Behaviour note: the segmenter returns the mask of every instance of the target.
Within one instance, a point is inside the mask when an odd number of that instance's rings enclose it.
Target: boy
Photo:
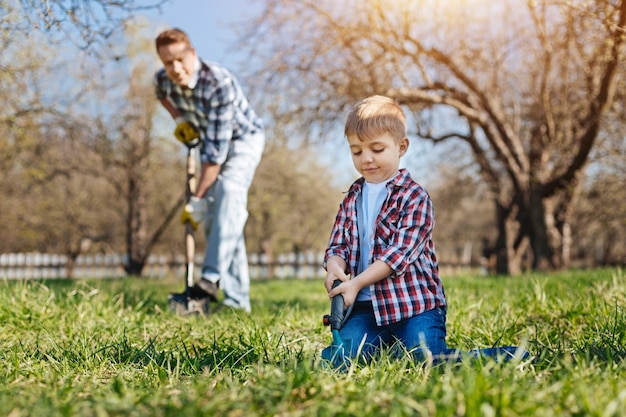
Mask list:
[[[442,354],[446,348],[446,300],[443,285],[440,279],[432,234],[434,223],[433,205],[427,191],[411,179],[407,169],[399,169],[400,159],[407,151],[409,144],[406,132],[406,118],[398,103],[388,97],[372,96],[361,101],[349,112],[345,127],[345,132],[355,168],[363,176],[352,184],[340,206],[325,255],[324,266],[327,272],[324,284],[330,298],[341,294],[348,311],[339,335],[347,343],[347,355],[353,359],[360,353],[364,359],[371,358],[382,346],[391,346],[397,343],[418,354]],[[342,284],[332,289],[334,280],[341,280]]]

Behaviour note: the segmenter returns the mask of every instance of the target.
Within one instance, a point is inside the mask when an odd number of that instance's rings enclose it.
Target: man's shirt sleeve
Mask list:
[[[235,104],[236,94],[236,87],[234,86],[232,78],[224,78],[220,84],[212,93],[210,97],[203,98],[208,101],[207,106],[209,110],[207,114],[207,126],[205,132],[206,137],[204,151],[201,157],[203,162],[215,164],[223,164],[226,159],[231,141],[233,137],[236,108]]]
[[[167,96],[167,94],[162,82],[164,75],[166,78],[166,75],[163,69],[160,69],[155,75],[153,81],[154,90],[157,98],[159,100],[165,99]]]

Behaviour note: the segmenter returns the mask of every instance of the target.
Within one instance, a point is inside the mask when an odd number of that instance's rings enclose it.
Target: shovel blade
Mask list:
[[[333,368],[340,369],[346,369],[350,362],[346,354],[346,349],[350,352],[351,340],[345,340],[341,338],[338,330],[332,330],[333,339],[331,345],[322,350],[322,358],[330,363]]]
[[[322,350],[322,357],[331,368],[337,369],[341,370],[347,368],[349,362],[345,354],[345,350],[343,346],[338,346],[330,345]]]

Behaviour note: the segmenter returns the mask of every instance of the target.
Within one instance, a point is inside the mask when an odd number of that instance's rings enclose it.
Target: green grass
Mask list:
[[[320,281],[285,280],[253,282],[252,315],[223,310],[207,319],[175,316],[167,311],[166,294],[180,290],[182,284],[173,280],[121,280],[0,282],[0,416],[397,416],[414,415],[461,416],[626,416],[626,273],[616,269],[528,275],[518,278],[451,277],[444,280],[450,305],[448,316],[448,345],[465,349],[498,345],[525,345],[535,358],[521,363],[496,363],[489,360],[431,367],[404,359],[379,358],[370,365],[355,365],[343,374],[321,366],[320,350],[331,341],[330,331],[321,324],[321,317],[330,309]]]

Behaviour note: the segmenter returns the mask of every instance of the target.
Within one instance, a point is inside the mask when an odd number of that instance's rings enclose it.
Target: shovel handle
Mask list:
[[[188,297],[190,294],[190,289],[194,284],[194,274],[195,266],[194,262],[195,256],[195,244],[194,231],[190,222],[186,222],[185,227],[185,241],[186,263],[186,292]],[[196,170],[196,148],[189,148],[186,163],[186,172],[187,176],[186,189],[186,204],[190,199],[194,192],[195,193],[197,185]]]
[[[330,322],[331,330],[339,330],[342,326],[344,319],[344,301],[343,296],[340,294],[333,297],[331,301],[331,310],[329,322]],[[341,280],[335,280],[332,287],[334,288],[341,284]]]

